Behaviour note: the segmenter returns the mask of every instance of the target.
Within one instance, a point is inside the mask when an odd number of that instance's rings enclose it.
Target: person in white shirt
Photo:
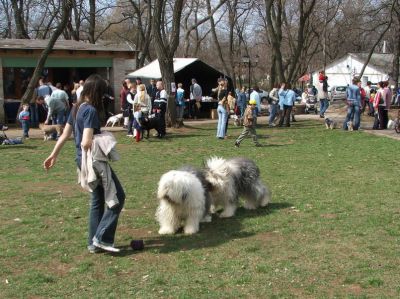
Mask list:
[[[167,108],[168,98],[167,92],[165,91],[163,82],[160,79],[156,84],[157,90],[156,97],[154,101],[153,108],[153,113],[154,111],[156,117],[159,118],[160,122],[160,131],[157,138],[161,138],[165,137],[166,133],[166,129],[165,116]]]
[[[374,116],[374,111],[373,102],[370,102],[371,94],[371,81],[368,81],[366,86],[364,87],[365,95],[365,104],[369,109],[368,115],[370,116]],[[363,113],[365,109],[365,106],[363,108]]]
[[[82,90],[83,90],[84,80],[80,80],[79,83],[79,87],[76,91],[77,101],[79,101]]]

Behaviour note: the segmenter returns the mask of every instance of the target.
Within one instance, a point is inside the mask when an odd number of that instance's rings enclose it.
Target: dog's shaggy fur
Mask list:
[[[123,118],[123,114],[121,113],[119,114],[113,115],[109,117],[107,121],[105,126],[107,127],[107,126],[111,125],[111,127],[114,127],[115,123],[116,124],[120,125]]]
[[[249,209],[254,209],[265,206],[269,203],[271,194],[267,186],[263,184],[260,178],[260,171],[256,164],[251,160],[244,158],[235,158],[228,160],[217,157],[213,157],[206,161],[205,172],[205,176],[210,186],[210,191],[212,202],[211,211],[215,211],[215,207],[222,206],[223,210],[219,217],[227,218],[234,215],[239,203],[239,196],[243,196],[245,200],[244,208]]]
[[[353,122],[352,121],[348,121],[347,124],[348,131],[353,131],[354,130],[353,126]]]
[[[327,119],[326,117],[325,122],[326,129],[331,129],[331,130],[336,128],[336,122],[328,118]]]
[[[39,127],[43,132],[44,134],[44,140],[46,141],[51,139],[53,133],[57,133],[57,136],[61,136],[63,132],[64,126],[62,125],[46,125],[40,122]]]
[[[156,218],[160,225],[159,234],[173,234],[177,232],[179,228],[183,226],[183,230],[185,234],[193,234],[199,231],[199,224],[202,220],[205,222],[211,222],[211,216],[209,213],[210,201],[210,197],[205,186],[206,182],[202,173],[191,167],[185,167],[178,170],[172,170],[164,174],[161,178],[158,184],[158,189],[157,196],[159,200],[159,205],[156,212]]]

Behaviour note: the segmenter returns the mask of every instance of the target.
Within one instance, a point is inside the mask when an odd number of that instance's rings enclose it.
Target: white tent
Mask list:
[[[157,59],[142,68],[128,74],[127,77],[136,77],[150,79],[158,79],[162,78],[159,64],[158,59]],[[178,72],[193,63],[199,59],[197,58],[174,58],[173,63],[174,61],[174,73]]]

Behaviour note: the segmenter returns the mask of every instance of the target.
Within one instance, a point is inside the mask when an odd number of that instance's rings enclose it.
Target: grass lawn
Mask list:
[[[29,139],[24,145],[1,147],[0,180],[1,191],[0,228],[0,298],[53,298],[57,297],[90,298],[326,298],[337,297],[360,298],[368,297],[393,298],[400,296],[400,183],[399,141],[358,132],[344,132],[340,130],[327,131],[320,122],[302,121],[287,129],[268,129],[264,126],[257,130],[265,147],[255,148],[250,140],[245,140],[238,150],[233,146],[234,137],[223,141],[215,139],[216,125],[206,125],[176,130],[165,140],[151,139],[137,144],[122,133],[116,133],[119,141],[118,148],[122,159],[112,165],[126,190],[127,200],[118,225],[116,245],[125,248],[121,254],[89,254],[86,249],[88,197],[76,183],[73,142],[68,142],[60,155],[56,168],[47,173],[42,170],[42,164],[55,143]],[[212,223],[202,224],[199,233],[190,237],[179,234],[170,237],[158,236],[154,215],[157,204],[155,194],[159,178],[166,171],[188,164],[201,167],[203,160],[212,155],[225,157],[244,156],[255,160],[261,171],[262,178],[272,191],[272,203],[266,208],[250,211],[240,208],[234,218],[220,219],[214,215]],[[133,251],[128,248],[131,239],[145,239],[145,251]],[[230,126],[228,134],[237,137],[241,129]]]

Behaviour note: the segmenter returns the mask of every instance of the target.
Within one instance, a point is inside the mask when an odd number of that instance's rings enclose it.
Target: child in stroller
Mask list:
[[[307,87],[302,94],[302,103],[305,104],[305,113],[308,114],[311,112],[313,112],[316,114],[318,114],[318,110],[317,105],[318,102],[315,95],[309,93]]]
[[[0,145],[12,145],[21,144],[23,143],[22,138],[11,139],[9,138],[8,137],[4,131],[8,130],[8,127],[0,123],[0,132],[1,130],[0,138]]]

